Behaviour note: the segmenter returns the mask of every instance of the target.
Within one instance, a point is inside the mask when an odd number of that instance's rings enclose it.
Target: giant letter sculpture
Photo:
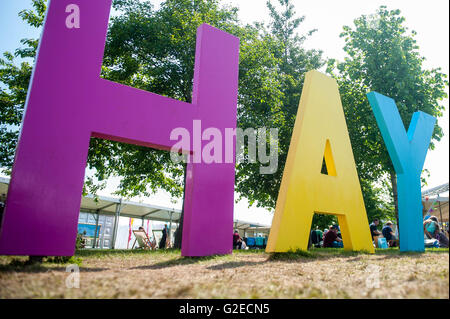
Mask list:
[[[225,137],[225,128],[236,128],[236,116],[238,76],[239,39],[213,27],[203,24],[198,28],[192,104],[182,102],[105,80],[100,78],[100,74],[108,23],[111,0],[52,0],[49,7],[30,89],[10,184],[0,237],[0,254],[19,255],[43,255],[68,256],[74,253],[78,217],[89,142],[92,136],[167,150],[175,143],[170,140],[171,129],[181,126],[191,131],[193,120],[200,119],[204,127],[216,127]],[[186,187],[182,256],[197,256],[231,253],[232,247],[230,236],[233,227],[234,163],[226,163],[223,158],[221,164],[188,163]],[[79,6],[80,28],[66,28],[66,8],[70,3]],[[183,151],[193,154],[192,149]]]
[[[299,249],[306,250],[312,221],[314,213],[330,214],[337,215],[341,229],[345,250],[365,250],[374,253],[374,249],[371,239],[368,222],[349,137],[336,81],[316,71],[311,71],[306,74],[305,82],[298,111],[282,181],[267,247],[267,252],[282,252]],[[324,157],[329,175],[320,174]]]
[[[400,235],[400,251],[424,251],[424,236],[422,216],[421,189],[421,184],[420,177],[433,131],[436,119],[428,114],[419,111],[414,113],[407,133],[406,133],[402,120],[398,111],[394,100],[375,92],[372,92],[367,95],[383,138],[397,175],[398,203],[398,208]]]

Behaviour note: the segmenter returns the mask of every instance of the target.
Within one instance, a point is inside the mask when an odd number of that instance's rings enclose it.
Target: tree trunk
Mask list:
[[[398,233],[400,236],[400,228],[398,214],[398,201],[397,182],[396,174],[394,171],[390,171],[390,177],[392,186],[393,198],[394,202],[395,212],[396,221],[398,229]]]
[[[184,186],[183,193],[183,198],[182,209],[180,218],[177,230],[175,231],[174,238],[174,248],[179,249],[181,249],[182,241],[183,224],[184,216],[184,203],[185,199],[186,183],[187,163],[185,163],[184,166],[184,181],[183,188]]]

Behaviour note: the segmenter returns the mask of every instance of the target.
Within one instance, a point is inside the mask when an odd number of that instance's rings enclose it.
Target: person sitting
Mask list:
[[[379,248],[378,247],[378,239],[382,237],[383,237],[381,232],[378,230],[379,220],[378,218],[375,218],[371,224],[369,225],[371,234],[372,240],[374,243],[375,247]]]
[[[398,247],[398,240],[395,235],[392,228],[393,224],[391,221],[387,221],[385,224],[385,225],[382,230],[382,234],[386,239],[386,240],[388,243],[389,247]]]
[[[148,235],[144,228],[145,227],[140,226],[137,231],[133,230],[133,232],[135,236],[135,241],[133,244],[133,249],[137,241],[138,244],[137,248],[150,249],[154,250],[155,248],[156,250],[156,243],[155,239],[151,240]]]
[[[439,222],[437,218],[438,217],[432,216],[425,220],[423,224],[424,226],[424,233],[427,237],[429,239],[436,239],[439,243],[439,247],[448,248],[449,246],[449,240],[445,235],[440,229]]]
[[[238,231],[236,229],[233,235],[233,249],[241,249],[242,244],[242,240],[240,236]]]
[[[343,247],[343,243],[342,239],[338,237],[337,232],[338,234],[339,227],[336,225],[332,225],[324,236],[323,247],[328,248],[326,247],[341,248]]]
[[[316,229],[311,231],[311,244],[315,246],[313,247],[320,248],[323,244],[323,233],[320,229],[316,228]]]

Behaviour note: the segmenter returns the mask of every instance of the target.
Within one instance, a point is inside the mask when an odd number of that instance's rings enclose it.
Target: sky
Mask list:
[[[26,9],[31,9],[31,0],[0,0],[0,52],[2,53],[6,51],[14,52],[16,48],[20,47],[20,40],[24,38],[35,38],[40,36],[40,30],[30,26],[23,22],[18,16],[19,11]]]
[[[368,1],[354,0],[335,1],[331,0],[317,0],[313,1],[293,0],[297,15],[304,15],[305,19],[299,29],[299,33],[303,34],[312,29],[319,29],[304,44],[306,48],[322,49],[325,57],[341,60],[346,56],[343,50],[344,42],[339,36],[344,25],[353,25],[353,20],[363,14],[373,14],[380,5],[385,5],[390,9],[401,9],[401,15],[406,18],[405,24],[409,29],[417,32],[416,39],[420,48],[420,54],[426,58],[424,67],[428,68],[441,67],[444,73],[449,74],[449,0],[429,0],[425,2],[416,0],[372,0]],[[41,32],[22,22],[17,14],[20,10],[31,7],[31,0],[0,0],[0,52],[13,51],[20,45],[20,38],[37,38]],[[433,151],[429,151],[424,167],[430,171],[427,188],[437,186],[449,181],[449,114],[448,110],[449,102],[448,98],[440,103],[445,107],[444,116],[437,121],[444,131],[444,136]],[[223,3],[227,3],[239,8],[239,18],[245,23],[251,23],[255,21],[268,21],[269,14],[265,0],[224,0]],[[273,214],[261,208],[249,208],[245,200],[235,205],[235,218],[247,221],[270,224]],[[135,198],[134,200],[172,207],[181,208],[181,200],[174,204],[168,194],[164,192],[159,192],[149,198]],[[118,183],[118,179],[110,179],[107,189],[99,194],[108,196]],[[162,1],[151,1],[157,6]],[[275,4],[277,0],[271,0]]]

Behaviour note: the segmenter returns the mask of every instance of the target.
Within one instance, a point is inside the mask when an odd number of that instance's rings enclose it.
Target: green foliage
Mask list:
[[[112,256],[119,256],[125,258],[128,256],[143,255],[151,255],[153,254],[166,256],[171,257],[179,257],[182,250],[176,249],[159,249],[155,250],[133,249],[77,249],[75,253],[75,257],[84,257],[89,258],[87,257],[102,258],[108,258]]]
[[[36,52],[38,43],[38,39],[23,39],[19,42],[25,47],[17,49],[14,53],[8,52],[4,52],[2,58],[0,58],[0,84],[1,82],[0,92],[0,167],[4,168],[7,174],[12,165],[18,136],[18,128],[21,122],[30,79],[32,71],[32,66],[29,62],[23,61],[18,67],[15,62],[15,58],[19,57],[23,59],[29,58],[34,59]],[[32,26],[38,28],[42,26],[46,9],[46,0],[32,0],[32,5],[34,10],[23,10],[19,12],[19,16],[27,23]]]
[[[400,14],[400,10],[389,11],[382,5],[374,16],[362,16],[354,21],[354,29],[346,26],[341,34],[346,43],[344,49],[349,56],[341,63],[331,60],[329,66],[336,67],[341,93],[349,127],[353,134],[352,139],[359,147],[355,155],[360,166],[369,166],[360,174],[367,174],[368,178],[377,177],[384,172],[391,170],[392,166],[381,136],[373,116],[366,116],[373,113],[365,95],[368,91],[375,91],[390,97],[395,100],[404,124],[408,127],[413,113],[419,110],[437,117],[442,117],[444,108],[439,102],[446,97],[445,88],[448,84],[447,76],[440,72],[440,68],[428,70],[423,68],[424,57],[420,56],[415,38],[416,32],[409,33],[403,24],[405,20]],[[436,125],[431,146],[434,149],[434,141],[439,141],[442,136],[442,128]]]
[[[415,38],[416,32],[408,32],[399,10],[388,10],[382,5],[374,15],[362,16],[354,20],[354,27],[345,26],[341,35],[345,40],[344,50],[348,55],[342,63],[331,59],[328,63],[328,70],[338,81],[354,155],[369,217],[380,217],[392,214],[392,201],[384,195],[391,193],[396,203],[395,185],[387,185],[387,177],[395,181],[395,173],[371,108],[365,94],[374,90],[395,100],[405,127],[407,128],[414,112],[420,110],[436,117],[442,117],[444,107],[438,103],[447,96],[444,90],[448,84],[445,74],[441,73],[439,68],[428,70],[423,67],[424,58],[419,53]],[[442,136],[442,128],[436,124],[430,148],[434,149],[434,141],[439,141]]]
[[[248,199],[249,203],[268,208],[274,208],[275,206],[286,160],[303,84],[304,76],[307,71],[320,68],[323,64],[320,51],[312,50],[306,50],[302,47],[303,43],[314,30],[310,31],[305,35],[299,37],[297,29],[305,17],[295,18],[294,8],[290,0],[278,0],[282,8],[280,12],[268,1],[271,20],[269,29],[259,24],[255,24],[253,31],[254,36],[247,40],[241,41],[238,124],[241,129],[262,127],[279,129],[278,161],[278,170],[273,174],[262,175],[259,171],[261,163],[241,163],[237,165],[236,178],[236,189],[240,196]]]
[[[45,261],[48,263],[63,264],[75,264],[79,266],[77,267],[81,267],[82,265],[82,258],[73,256],[57,256],[53,257],[47,257]]]
[[[330,225],[334,224],[338,224],[338,220],[336,216],[335,215],[323,214],[314,214],[311,229],[313,230],[317,228],[322,231],[329,228]]]
[[[317,258],[317,255],[312,253],[311,251],[305,250],[295,250],[297,251],[290,250],[290,251],[282,253],[271,253],[269,256],[268,260],[275,261],[285,261],[302,259],[306,258],[309,259],[313,259]]]
[[[76,250],[80,249],[85,248],[85,241],[82,234],[78,233],[76,239],[76,243],[75,248]]]

